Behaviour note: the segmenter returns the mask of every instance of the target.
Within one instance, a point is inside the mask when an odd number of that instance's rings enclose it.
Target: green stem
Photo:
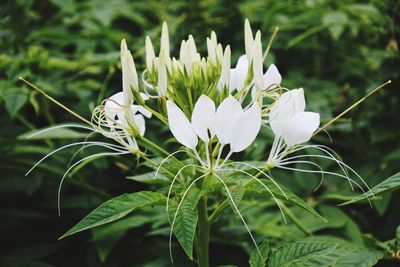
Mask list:
[[[195,243],[195,248],[197,255],[198,267],[209,267],[209,246],[210,228],[210,224],[208,219],[207,206],[207,197],[203,196],[200,200],[197,206],[198,214],[197,240],[196,245]]]
[[[210,215],[208,220],[209,224],[212,224],[217,218],[222,211],[228,206],[229,206],[229,202],[228,199],[225,199],[214,211],[211,215]]]

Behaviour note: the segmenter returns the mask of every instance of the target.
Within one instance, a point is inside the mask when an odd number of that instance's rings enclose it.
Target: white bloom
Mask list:
[[[133,122],[139,131],[139,135],[143,136],[145,132],[145,125],[144,116],[148,118],[152,116],[151,112],[139,105],[130,105],[130,109],[123,105],[125,101],[123,91],[115,94],[109,98],[105,100],[104,111],[106,116],[106,120],[108,125],[110,129],[118,128],[119,129],[126,129],[130,127],[128,121]],[[119,123],[118,127],[115,126],[115,123]]]
[[[219,141],[222,145],[230,144],[231,148],[231,152],[239,152],[247,148],[255,139],[261,127],[261,109],[257,103],[247,110],[243,110],[239,102],[233,96],[228,96],[215,111],[215,104],[209,97],[202,95],[196,103],[192,115],[192,122],[191,124],[180,108],[170,101],[167,101],[168,120],[171,131],[179,143],[194,150],[198,141],[197,136],[207,144],[216,134]]]
[[[303,89],[301,88],[289,91],[285,93],[280,97],[275,105],[271,110],[269,116],[269,122],[274,134],[278,137],[283,137],[288,147],[306,142],[311,138],[313,133],[318,127],[320,123],[320,117],[318,113],[304,111],[306,106]]]

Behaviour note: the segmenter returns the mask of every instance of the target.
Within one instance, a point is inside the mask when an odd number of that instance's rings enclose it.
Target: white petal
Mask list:
[[[236,69],[231,69],[230,76],[230,91],[239,90],[243,88],[248,73],[249,63],[246,55],[242,55],[238,60],[237,64],[235,68]]]
[[[198,141],[197,136],[193,129],[191,124],[182,111],[179,107],[170,101],[167,101],[167,107],[168,119],[170,130],[179,143],[185,146],[190,148],[195,149]]]
[[[264,83],[263,89],[270,89],[275,88],[278,86],[275,84],[279,84],[282,82],[282,78],[277,68],[274,64],[271,64],[265,73],[263,77]]]
[[[145,116],[145,117],[150,118],[151,118],[152,114],[150,111],[139,105],[133,105],[131,106],[132,114],[136,114],[138,112]]]
[[[233,128],[232,134],[231,151],[234,152],[239,152],[245,149],[252,144],[258,134],[261,127],[261,110],[259,105],[260,104],[256,103],[242,114],[238,119],[235,124]]]
[[[116,116],[119,118],[120,117],[124,118],[123,113],[124,107],[123,109],[124,103],[124,94],[123,92],[119,92],[106,99],[104,107],[104,111],[106,116],[106,121],[110,127],[114,124],[113,120],[115,119]],[[116,115],[122,113],[119,116]]]
[[[201,139],[205,142],[207,142],[214,137],[215,133],[214,127],[215,115],[215,104],[208,96],[202,95],[197,101],[193,111],[191,120],[193,128],[199,137]]]
[[[270,125],[275,135],[280,136],[282,135],[282,129],[283,125],[293,117],[296,113],[304,111],[305,107],[304,91],[300,88],[301,89],[296,89],[286,92],[280,96],[273,108],[271,110],[269,115],[269,119]]]
[[[313,133],[318,127],[320,123],[320,117],[318,113],[310,112],[301,112],[294,115],[290,121],[286,122],[283,128],[282,135],[287,145],[290,147],[294,145],[299,144],[306,142],[311,138]]]
[[[139,133],[142,137],[144,135],[145,131],[145,121],[143,116],[141,115],[134,115],[133,118],[135,125],[139,131]]]
[[[231,143],[232,139],[232,130],[237,120],[243,112],[241,105],[233,96],[228,96],[219,106],[216,111],[215,124],[215,132],[220,142],[225,145]]]

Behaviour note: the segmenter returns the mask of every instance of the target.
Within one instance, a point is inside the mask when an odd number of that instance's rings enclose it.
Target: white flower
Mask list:
[[[285,93],[280,97],[275,105],[271,110],[269,116],[269,122],[274,134],[278,137],[282,137],[287,145],[289,147],[306,142],[311,138],[313,133],[318,127],[320,123],[320,117],[318,113],[312,112],[304,112],[306,106],[303,89],[301,88],[289,91]]]
[[[129,129],[129,122],[131,123],[133,122],[135,126],[138,130],[140,135],[143,136],[145,132],[145,121],[143,116],[150,118],[152,115],[150,111],[139,105],[132,104],[129,109],[122,104],[125,102],[123,91],[115,94],[109,98],[105,100],[104,110],[106,117],[107,124],[109,125],[110,129],[121,128],[125,129]],[[142,98],[146,95],[141,94]],[[114,124],[118,123],[117,128]]]
[[[261,111],[260,106],[256,103],[246,111],[243,110],[239,102],[233,96],[228,96],[215,111],[215,104],[209,97],[202,95],[196,103],[192,115],[192,121],[191,124],[180,108],[170,101],[167,101],[168,120],[171,131],[178,142],[185,146],[195,150],[198,142],[197,136],[207,144],[216,134],[219,141],[222,145],[230,144],[231,148],[231,152],[239,152],[247,148],[255,139],[261,127]]]

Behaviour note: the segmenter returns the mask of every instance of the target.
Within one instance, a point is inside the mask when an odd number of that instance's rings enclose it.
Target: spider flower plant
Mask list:
[[[245,190],[255,183],[265,191],[265,197],[273,199],[280,210],[285,222],[285,213],[281,206],[284,201],[290,201],[289,190],[280,185],[279,178],[274,179],[271,170],[277,168],[291,171],[308,172],[335,176],[347,180],[352,188],[356,187],[363,191],[368,187],[358,173],[341,160],[333,150],[326,146],[305,144],[315,135],[328,126],[320,127],[320,116],[317,112],[307,111],[303,88],[289,89],[282,86],[282,78],[276,65],[272,64],[264,71],[264,62],[270,48],[272,39],[264,53],[259,30],[254,35],[247,19],[244,26],[244,52],[235,64],[231,59],[231,48],[220,44],[214,31],[206,41],[207,55],[203,56],[198,53],[193,35],[181,41],[179,53],[171,57],[168,27],[165,22],[162,26],[160,50],[156,52],[149,37],[145,39],[146,67],[138,77],[133,57],[126,42],[122,39],[120,56],[122,73],[122,91],[114,93],[100,103],[94,110],[90,121],[73,112],[56,100],[25,80],[24,81],[82,120],[87,125],[73,124],[57,126],[34,133],[34,135],[60,127],[74,127],[104,136],[110,142],[85,140],[58,148],[37,162],[28,173],[50,156],[64,148],[82,146],[78,151],[94,146],[104,148],[106,152],[90,155],[74,162],[67,170],[61,180],[58,193],[58,204],[60,209],[61,186],[68,173],[84,161],[100,156],[110,156],[132,154],[140,160],[147,161],[154,169],[153,180],[163,176],[163,187],[159,191],[147,192],[145,198],[141,195],[140,201],[150,204],[164,204],[170,225],[169,243],[171,260],[173,260],[172,243],[174,234],[188,256],[200,266],[209,266],[208,250],[211,227],[225,209],[230,206],[242,222],[261,259],[265,259],[252,232],[240,209],[240,200],[243,196],[234,192],[239,188]],[[265,154],[265,160],[257,163],[246,161],[231,160],[232,154],[242,152],[254,143],[262,127],[267,127],[275,136],[270,152]],[[146,120],[157,120],[170,129],[169,138],[173,137],[181,148],[171,151],[146,138]],[[129,212],[106,221],[97,221],[88,227],[88,221],[93,221],[98,216],[96,209],[63,236],[67,236],[123,217]],[[314,158],[329,160],[339,167],[341,173],[329,172],[310,159]],[[315,216],[320,217],[305,201],[300,205]],[[158,162],[155,155],[145,152],[151,149],[165,157]],[[318,154],[301,154],[308,148],[319,150]],[[315,169],[298,167],[308,164]],[[191,220],[183,219],[182,213]],[[239,175],[241,179],[231,179]],[[170,168],[172,162],[175,168]]]

